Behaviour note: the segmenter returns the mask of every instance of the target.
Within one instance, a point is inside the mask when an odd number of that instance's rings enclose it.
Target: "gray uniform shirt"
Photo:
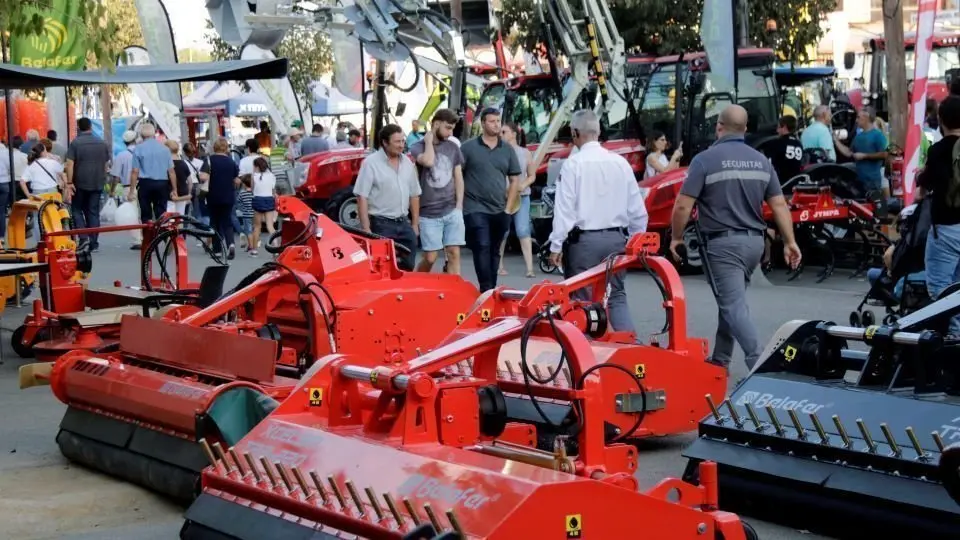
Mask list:
[[[709,148],[695,156],[691,162],[681,188],[680,193],[697,199],[698,219],[701,231],[708,234],[729,230],[753,230],[763,232],[766,228],[761,206],[765,200],[782,194],[780,183],[776,173],[768,159],[761,153],[745,144],[743,137],[730,135],[722,138]]]
[[[444,140],[434,146],[435,158],[433,167],[429,168],[417,165],[422,193],[420,201],[420,216],[431,218],[440,218],[449,214],[456,207],[456,195],[454,177],[455,167],[463,165],[463,157],[458,146],[450,140]],[[415,159],[425,152],[425,142],[421,138],[410,147],[410,153]]]
[[[362,162],[353,193],[367,199],[369,215],[387,218],[399,218],[408,216],[410,197],[420,197],[421,190],[415,165],[407,156],[400,155],[399,168],[395,169],[389,162],[385,153],[382,149],[367,156]]]
[[[94,191],[102,190],[106,182],[107,170],[107,164],[112,158],[109,149],[104,141],[90,132],[86,132],[78,135],[68,146],[67,159],[73,162],[73,181],[78,189]],[[167,152],[169,158],[169,150]]]
[[[463,143],[460,147],[464,160],[463,172],[465,188],[464,207],[464,214],[476,213],[497,214],[505,211],[507,177],[522,174],[516,153],[510,145],[500,139],[494,147],[487,146],[479,136]]]

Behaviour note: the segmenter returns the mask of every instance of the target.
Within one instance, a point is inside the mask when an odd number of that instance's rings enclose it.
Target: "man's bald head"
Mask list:
[[[719,122],[724,128],[726,132],[733,134],[741,134],[746,132],[748,117],[747,111],[741,106],[732,103],[722,110],[719,117]]]

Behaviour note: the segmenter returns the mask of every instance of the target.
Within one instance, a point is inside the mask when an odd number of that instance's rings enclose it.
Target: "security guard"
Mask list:
[[[605,149],[599,144],[600,124],[595,112],[581,109],[573,114],[570,125],[574,144],[579,150],[564,161],[557,184],[552,231],[550,238],[551,262],[558,267],[562,266],[567,278],[600,264],[607,256],[624,250],[626,239],[622,230],[627,229],[630,235],[645,232],[648,220],[648,215],[633,170],[624,158]],[[610,326],[616,331],[636,332],[629,311],[621,272],[611,276],[610,293],[608,300]],[[587,300],[591,296],[588,290],[583,289],[572,294],[575,299]]]
[[[745,109],[737,105],[730,105],[720,113],[716,127],[717,143],[692,159],[673,211],[670,252],[678,260],[677,250],[695,203],[698,207],[698,227],[705,245],[701,248],[719,309],[719,322],[711,362],[729,368],[733,352],[733,340],[737,341],[743,350],[747,367],[751,370],[759,358],[761,348],[756,329],[751,319],[746,298],[746,288],[764,250],[763,234],[766,228],[761,205],[765,200],[773,211],[775,221],[784,240],[784,256],[792,268],[800,264],[801,254],[794,238],[792,221],[775,171],[766,156],[744,143],[744,138],[748,117]]]

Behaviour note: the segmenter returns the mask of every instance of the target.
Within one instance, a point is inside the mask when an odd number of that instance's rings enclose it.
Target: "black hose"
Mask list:
[[[275,239],[279,238],[281,234],[280,230],[275,231],[267,240],[264,248],[268,253],[276,255],[280,253],[287,248],[296,245],[303,245],[312,237],[316,234],[318,227],[318,221],[316,215],[310,214],[308,223],[300,233],[294,238],[288,242],[275,247],[271,245]]]
[[[645,418],[647,409],[647,393],[644,387],[633,373],[626,368],[618,364],[608,363],[601,363],[588,368],[577,381],[576,386],[576,390],[582,390],[587,376],[594,372],[604,368],[610,368],[618,370],[628,375],[636,384],[640,390],[642,403],[642,409],[635,423],[625,432],[612,439],[610,442],[620,442],[629,438],[641,425]],[[578,407],[578,415],[582,420],[583,416]]]
[[[535,409],[547,425],[559,430],[564,428],[560,425],[556,424],[546,415],[535,396],[530,383],[531,379],[536,382],[543,385],[553,382],[562,370],[564,364],[571,369],[567,353],[554,322],[549,305],[544,311],[536,314],[527,321],[522,329],[520,345],[521,365],[521,370],[527,395]],[[555,369],[543,380],[531,372],[527,360],[527,346],[535,326],[544,318],[549,321],[553,330],[554,336],[561,349],[561,357]]]
[[[162,284],[168,284],[174,292],[188,292],[175,289],[173,281],[167,267],[167,260],[171,252],[171,242],[178,236],[191,237],[199,240],[202,247],[207,254],[216,263],[224,266],[228,265],[225,244],[222,237],[216,232],[209,228],[202,230],[183,228],[171,228],[162,230],[155,236],[146,249],[141,260],[141,281],[147,292],[155,290],[150,278],[153,261],[155,255],[160,267],[160,279]],[[203,241],[214,235],[220,238],[220,247],[219,254]],[[192,219],[191,224],[195,223],[205,228],[202,223]],[[159,221],[157,226],[165,222],[169,220]]]

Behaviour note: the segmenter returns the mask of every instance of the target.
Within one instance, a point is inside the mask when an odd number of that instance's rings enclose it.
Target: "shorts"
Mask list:
[[[241,226],[240,232],[245,235],[251,235],[253,228],[252,224],[253,222],[253,217],[239,217],[239,222]]]
[[[274,197],[259,196],[252,198],[252,207],[255,212],[264,213],[275,211],[276,206]]]
[[[517,239],[531,238],[532,229],[530,215],[530,195],[523,195],[520,199],[520,206],[516,213],[512,215],[512,222]]]
[[[182,215],[186,213],[186,208],[189,202],[185,200],[183,201],[168,201],[166,211],[169,212],[174,212],[178,213]]]
[[[465,229],[462,211],[455,209],[446,215],[438,218],[420,217],[420,242],[422,251],[431,252],[439,251],[446,247],[459,246],[465,245]]]

